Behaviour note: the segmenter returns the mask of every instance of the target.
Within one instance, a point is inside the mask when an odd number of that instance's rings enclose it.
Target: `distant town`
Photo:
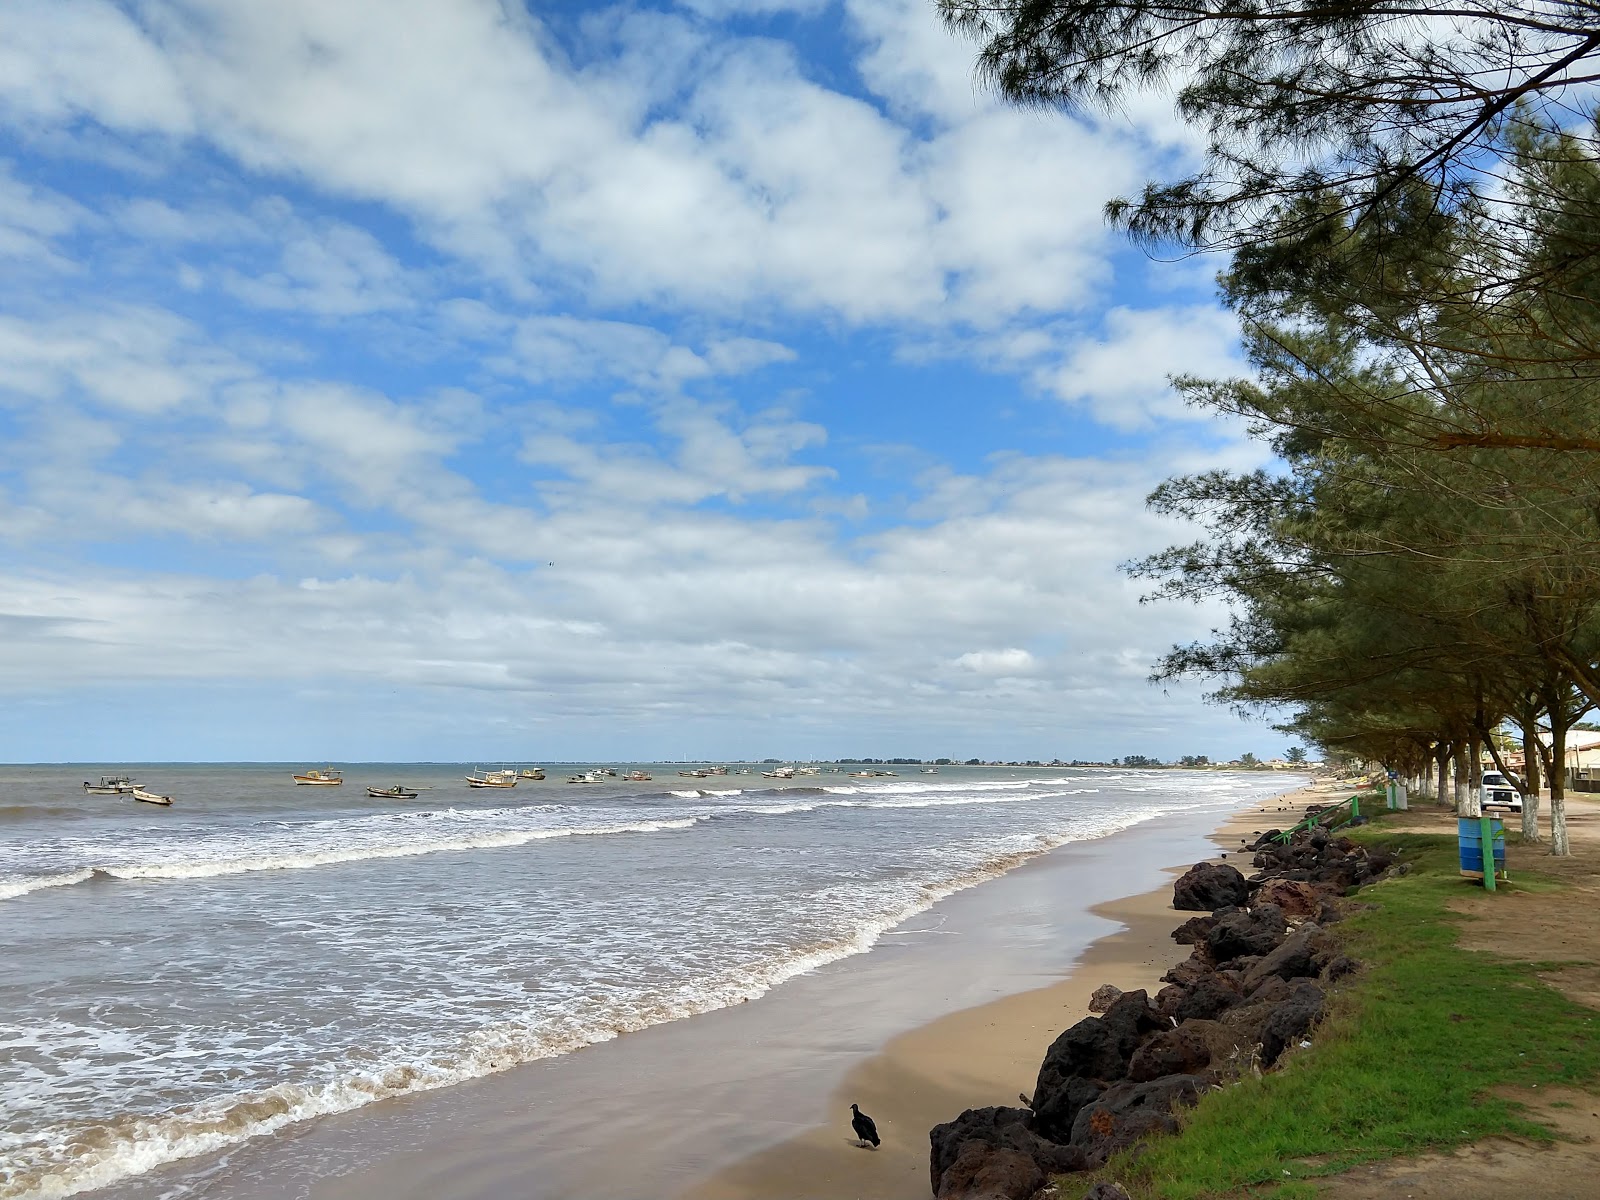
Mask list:
[[[929,760],[917,758],[841,758],[833,761],[840,765],[972,766],[1051,767],[1121,767],[1145,769],[1168,768],[1179,769],[1294,770],[1322,767],[1321,761],[1309,759],[1303,749],[1293,746],[1282,758],[1260,759],[1250,752],[1231,760],[1213,760],[1205,755],[1186,755],[1172,761],[1136,754],[1108,760],[991,760],[942,757]],[[784,760],[769,758],[762,763],[777,763]]]

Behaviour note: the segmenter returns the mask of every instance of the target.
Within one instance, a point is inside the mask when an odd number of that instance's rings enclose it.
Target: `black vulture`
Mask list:
[[[873,1119],[860,1111],[857,1105],[853,1103],[850,1107],[853,1113],[852,1126],[860,1145],[864,1146],[870,1142],[873,1147],[877,1148],[881,1142]]]

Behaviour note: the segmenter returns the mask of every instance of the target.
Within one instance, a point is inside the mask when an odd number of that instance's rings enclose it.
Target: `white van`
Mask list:
[[[1505,775],[1496,771],[1485,771],[1482,776],[1480,799],[1481,805],[1486,811],[1492,808],[1505,810],[1514,813],[1522,813],[1522,798],[1520,794]]]

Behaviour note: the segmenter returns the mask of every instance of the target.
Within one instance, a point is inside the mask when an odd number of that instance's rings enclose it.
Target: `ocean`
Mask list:
[[[1169,818],[1224,812],[1283,790],[1290,780],[1267,773],[963,767],[861,780],[839,771],[775,781],[736,763],[725,776],[686,780],[671,765],[646,765],[651,782],[564,783],[581,766],[545,764],[548,778],[506,791],[469,790],[462,778],[474,764],[347,764],[342,788],[295,787],[289,765],[143,765],[131,771],[144,786],[176,797],[169,810],[83,791],[82,783],[123,767],[0,767],[0,1197],[59,1197],[118,1185],[384,1100],[471,1081],[635,1031],[753,999],[794,977],[870,949],[884,934],[945,898],[1053,849]],[[420,791],[416,800],[368,799],[364,788],[401,782]],[[191,1195],[178,1171],[163,1196]]]

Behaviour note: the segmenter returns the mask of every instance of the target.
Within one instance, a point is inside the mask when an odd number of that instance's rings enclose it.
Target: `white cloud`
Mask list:
[[[1031,673],[1037,665],[1033,655],[1025,649],[1007,648],[999,650],[972,651],[964,654],[955,659],[955,665],[981,675],[996,676],[1013,676]]]
[[[1187,410],[1167,381],[1174,374],[1191,374],[1203,377],[1232,377],[1245,368],[1239,353],[1237,325],[1232,315],[1214,306],[1191,306],[1136,311],[1119,306],[1104,314],[1104,334],[1098,338],[1081,338],[1060,363],[1038,371],[1036,382],[1070,403],[1086,405],[1101,422],[1123,429],[1147,428],[1160,419],[1207,417]]]
[[[0,110],[21,121],[69,122],[82,114],[118,130],[178,134],[190,130],[190,115],[182,84],[166,58],[125,13],[105,0],[9,0],[5,7],[5,36],[0,41]]]

